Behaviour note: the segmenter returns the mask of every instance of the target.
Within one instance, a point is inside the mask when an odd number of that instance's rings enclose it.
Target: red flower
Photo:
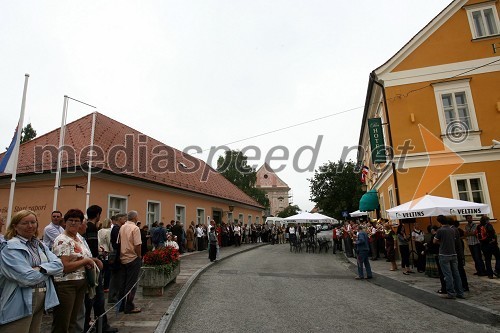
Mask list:
[[[168,246],[164,248],[157,249],[153,251],[146,253],[143,259],[145,265],[148,266],[172,265],[176,266],[179,260],[180,255],[178,250],[172,247]]]

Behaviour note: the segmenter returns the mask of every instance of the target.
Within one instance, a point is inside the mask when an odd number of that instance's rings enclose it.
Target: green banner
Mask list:
[[[386,150],[384,138],[381,118],[372,118],[368,120],[368,124],[370,140],[371,150],[372,163],[386,163]]]

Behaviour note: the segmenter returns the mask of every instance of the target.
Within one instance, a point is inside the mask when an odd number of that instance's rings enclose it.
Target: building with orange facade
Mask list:
[[[263,207],[204,162],[188,154],[168,146],[100,113],[90,114],[67,125],[64,137],[60,186],[58,186],[56,208],[64,213],[71,208],[85,209],[88,204],[96,204],[103,207],[103,218],[137,209],[143,225],[155,222],[177,220],[183,222],[185,226],[191,222],[204,223],[211,219],[217,222],[239,220],[246,223],[262,223]],[[50,214],[53,209],[60,132],[60,128],[20,145],[13,213],[22,209],[32,209],[39,215],[40,231],[50,222]],[[0,199],[2,215],[6,215],[11,175],[2,174],[0,178]],[[88,177],[89,164],[93,165],[92,172]],[[93,155],[89,153],[93,147]]]
[[[452,2],[383,65],[373,71],[370,76],[359,142],[361,148],[358,155],[358,162],[371,168],[367,178],[367,189],[377,191],[380,216],[387,217],[385,210],[427,194],[490,204],[491,210],[490,217],[498,233],[500,229],[495,218],[500,211],[500,94],[500,24],[499,17],[500,5],[498,1],[471,0],[457,0]],[[380,131],[379,143],[370,142],[370,126]],[[436,223],[428,218],[416,220],[422,224]],[[463,222],[464,216],[455,216]]]

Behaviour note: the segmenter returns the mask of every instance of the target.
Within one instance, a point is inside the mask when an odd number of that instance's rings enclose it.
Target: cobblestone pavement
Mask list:
[[[488,277],[479,277],[472,274],[475,272],[474,263],[467,261],[465,268],[470,291],[465,293],[466,300],[462,301],[496,314],[500,315],[500,278],[489,279]],[[374,261],[370,260],[371,267],[373,272],[395,280],[401,281],[409,286],[426,291],[438,297],[440,296],[435,292],[440,288],[440,282],[438,278],[432,278],[428,277],[423,273],[417,273],[414,267],[415,274],[404,275],[398,262],[398,271],[390,271],[390,263],[382,258]],[[347,258],[353,265],[357,265],[355,258]],[[344,256],[342,252],[337,252],[337,255]]]

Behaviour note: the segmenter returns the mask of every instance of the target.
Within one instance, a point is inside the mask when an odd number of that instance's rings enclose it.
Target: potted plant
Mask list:
[[[168,246],[167,247],[156,249],[145,254],[143,258],[142,277],[139,284],[143,289],[143,296],[163,296],[163,288],[169,283],[175,280],[180,271],[180,260],[179,258],[180,254],[178,250],[172,247]]]

